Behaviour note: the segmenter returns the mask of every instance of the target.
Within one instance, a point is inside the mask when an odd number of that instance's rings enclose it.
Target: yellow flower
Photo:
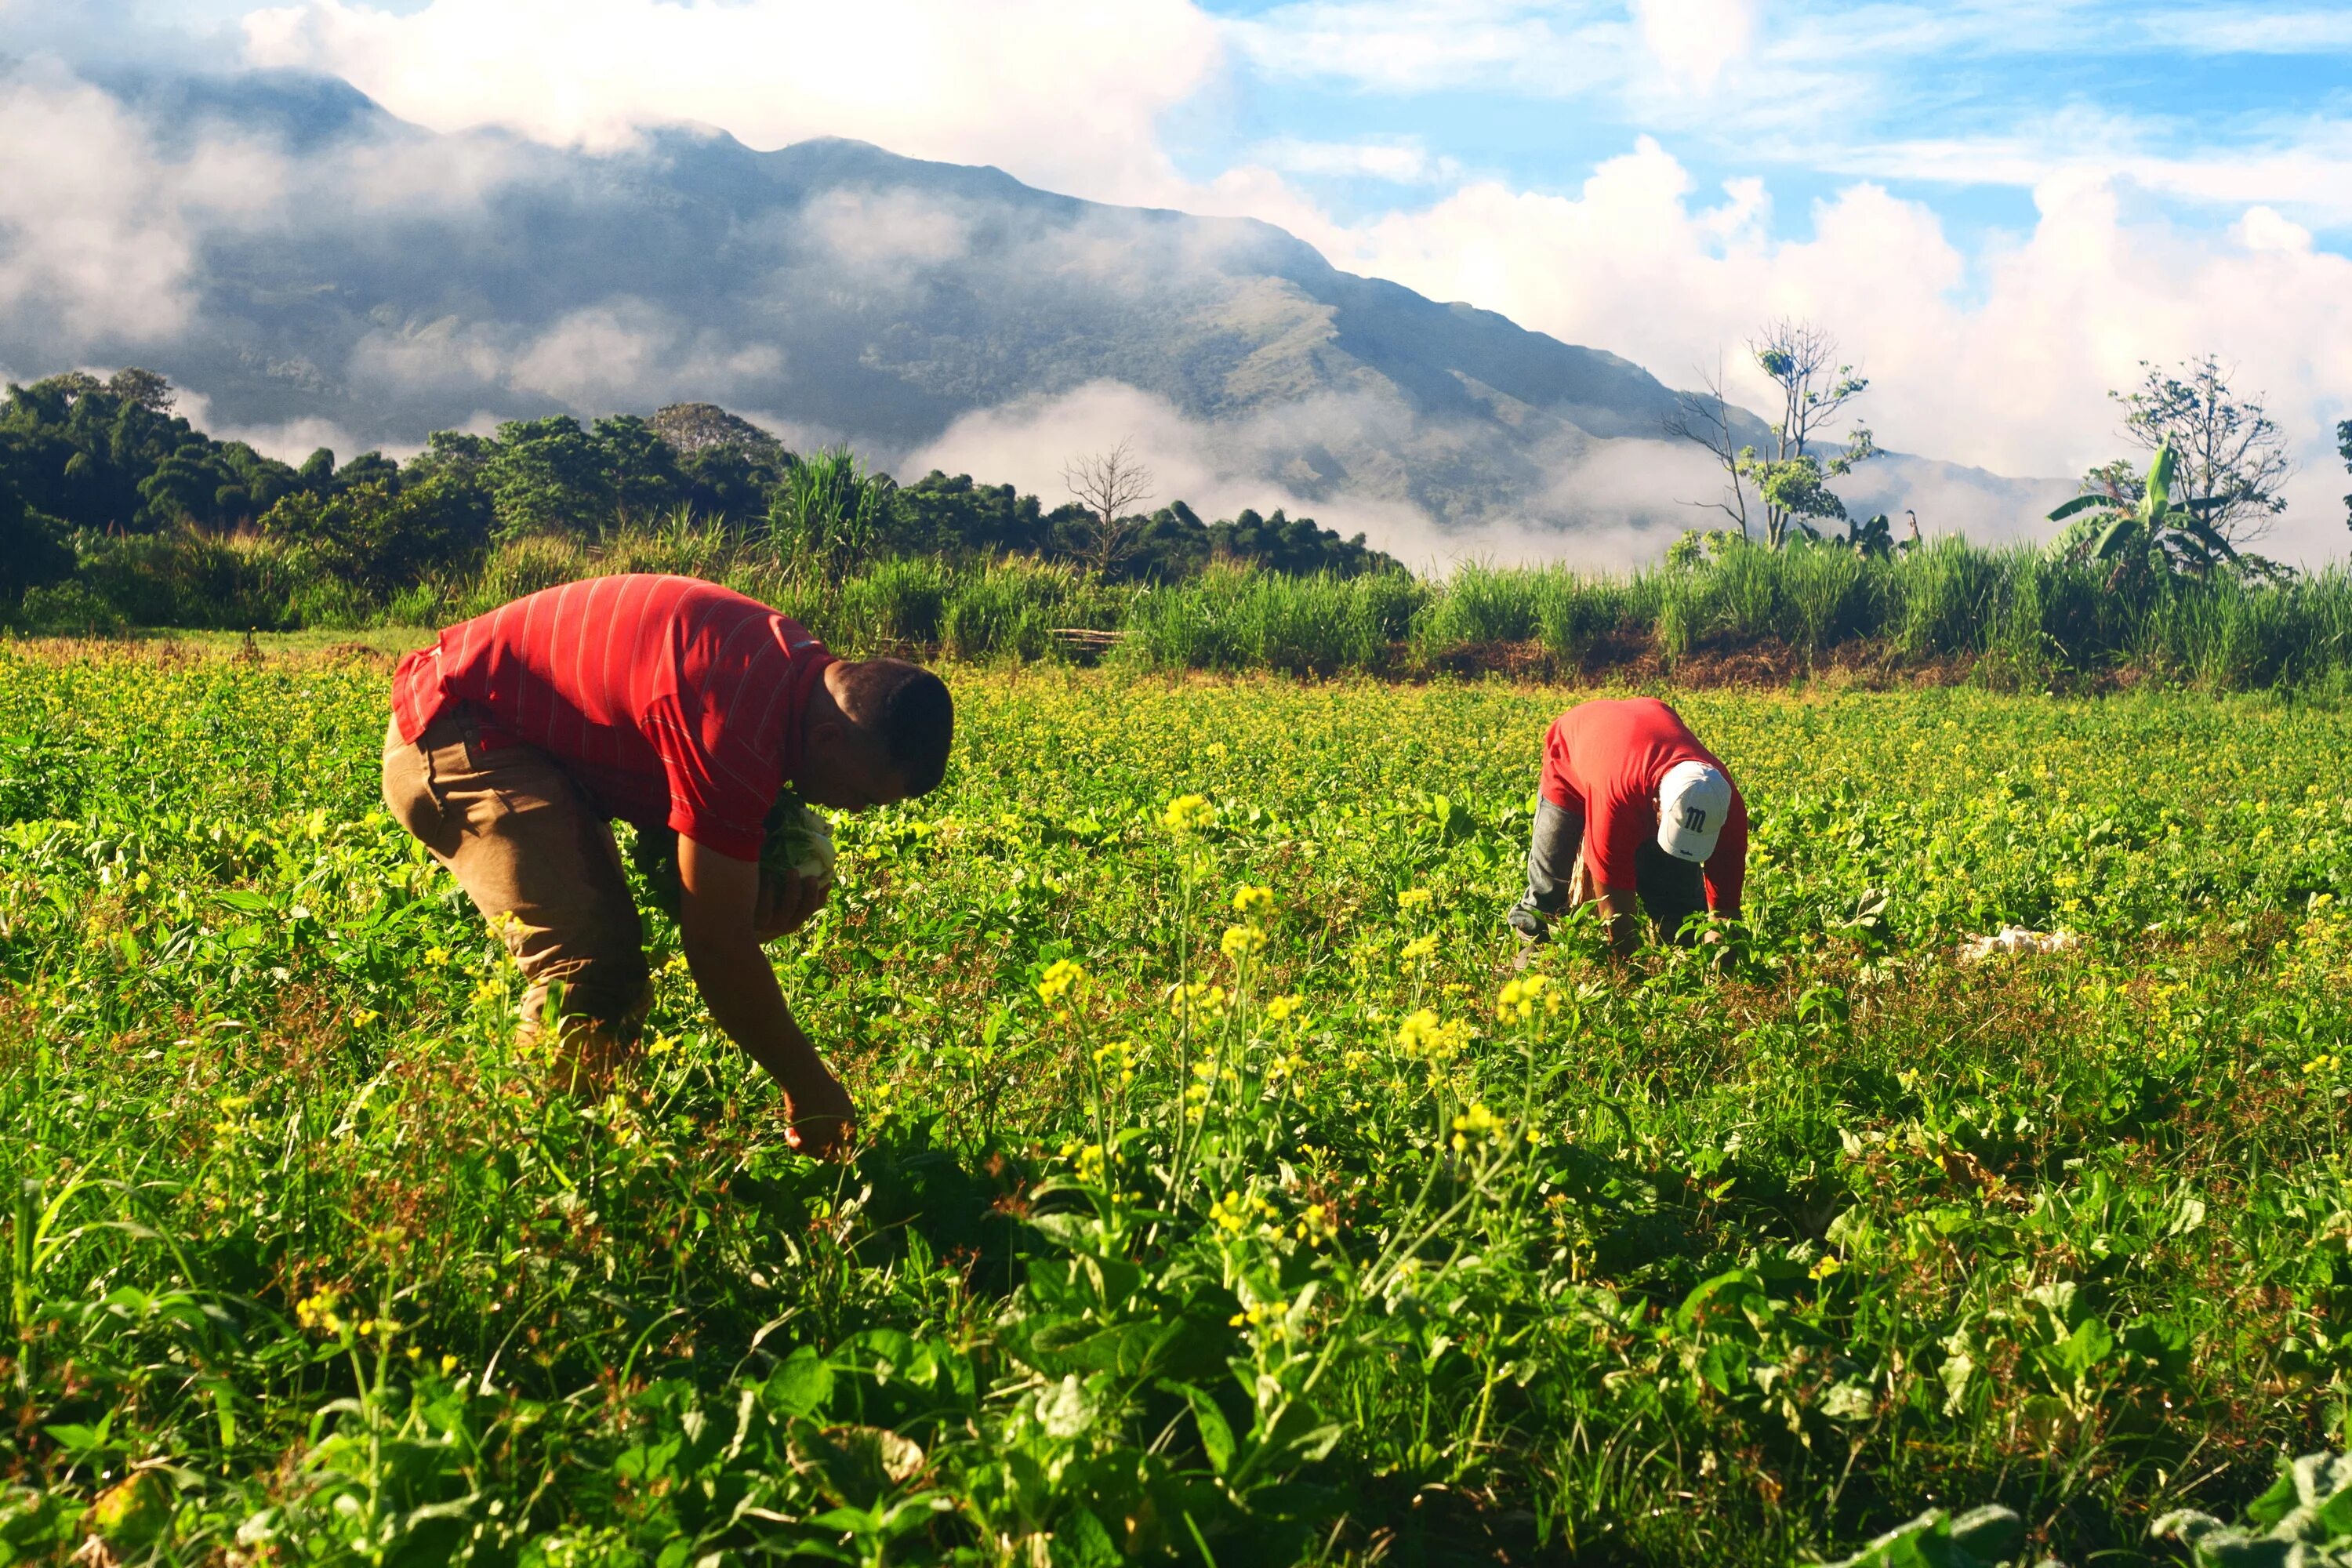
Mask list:
[[[1073,986],[1087,978],[1086,973],[1080,965],[1067,959],[1057,959],[1048,966],[1035,987],[1041,1001],[1050,1005],[1060,1001]]]
[[[1260,916],[1271,911],[1275,899],[1269,886],[1244,884],[1233,896],[1232,906],[1236,912],[1247,916]]]
[[[447,963],[450,956],[447,949],[436,945],[429,948],[425,954],[425,961],[428,965],[438,966]]]
[[[1437,946],[1437,938],[1433,935],[1426,935],[1408,941],[1400,952],[1402,960],[1409,963],[1423,960],[1433,954]]]
[[[1221,940],[1221,948],[1226,956],[1238,960],[1264,949],[1266,940],[1263,931],[1253,925],[1237,925],[1226,928]]]
[[[1225,1011],[1227,994],[1222,985],[1193,983],[1171,986],[1170,993],[1171,1011],[1181,1016],[1190,1008],[1196,1007],[1210,1014],[1220,1016]]]
[[[1297,1237],[1314,1246],[1322,1246],[1337,1234],[1336,1211],[1332,1204],[1323,1203],[1309,1205],[1302,1211],[1295,1228]]]
[[[1265,1013],[1268,1020],[1278,1023],[1286,1020],[1298,1011],[1303,1005],[1303,998],[1297,994],[1293,994],[1275,996],[1265,1004]]]
[[[1404,1020],[1396,1037],[1397,1046],[1409,1058],[1423,1058],[1434,1063],[1448,1059],[1460,1052],[1469,1040],[1468,1026],[1459,1023],[1441,1023],[1433,1010],[1423,1007]]]
[[[1810,1278],[1817,1281],[1825,1279],[1842,1271],[1845,1267],[1843,1261],[1833,1255],[1825,1255],[1814,1264],[1810,1271]]]
[[[1416,887],[1399,893],[1397,900],[1400,909],[1407,910],[1425,908],[1430,904],[1433,895],[1428,889]]]
[[[1474,1102],[1466,1111],[1454,1118],[1452,1146],[1456,1152],[1465,1152],[1470,1146],[1493,1142],[1500,1136],[1503,1124],[1484,1104]]]
[[[350,1021],[354,1027],[365,1028],[379,1019],[382,1016],[378,1010],[368,1008],[359,1008],[352,1013]]]
[[[1172,831],[1181,833],[1200,830],[1213,825],[1217,819],[1216,808],[1202,795],[1188,794],[1172,798],[1162,814],[1162,825]]]
[[[1072,1162],[1077,1180],[1089,1184],[1099,1184],[1105,1170],[1104,1152],[1098,1143],[1073,1140],[1063,1142],[1059,1152],[1062,1158]]]
[[[1557,1010],[1558,995],[1547,976],[1536,974],[1510,980],[1504,984],[1498,998],[1496,1016],[1500,1022],[1525,1021],[1529,1018],[1539,999],[1549,1009]]]
[[[317,1330],[340,1338],[347,1325],[338,1311],[341,1298],[340,1292],[331,1289],[324,1289],[296,1303],[297,1322],[305,1330]]]

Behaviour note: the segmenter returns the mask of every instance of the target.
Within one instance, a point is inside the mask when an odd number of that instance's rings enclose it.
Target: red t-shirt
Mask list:
[[[1584,816],[1583,857],[1598,888],[1624,893],[1636,890],[1635,855],[1642,842],[1654,840],[1658,828],[1657,789],[1665,773],[1679,763],[1695,760],[1730,773],[1665,703],[1646,699],[1587,700],[1559,716],[1547,731],[1540,790],[1545,800]],[[1731,807],[1714,852],[1703,865],[1709,908],[1726,915],[1738,913],[1744,876],[1748,825],[1745,805],[1735,783]]]
[[[696,578],[634,574],[589,579],[535,593],[442,632],[436,645],[407,656],[393,677],[393,710],[401,737],[412,742],[439,716],[468,703],[483,717],[483,745],[525,742],[557,758],[604,812],[643,826],[667,826],[724,856],[755,860],[763,839],[763,818],[801,763],[803,718],[810,692],[833,656],[801,626],[752,599]]]

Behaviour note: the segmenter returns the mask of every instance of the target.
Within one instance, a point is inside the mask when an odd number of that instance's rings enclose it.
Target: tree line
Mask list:
[[[2107,395],[2121,416],[2117,434],[2134,451],[2091,468],[2080,480],[2077,495],[2051,512],[2049,521],[2068,523],[2050,546],[2059,559],[2105,562],[2116,584],[2132,576],[2280,578],[2287,570],[2254,549],[2286,506],[2283,489],[2294,467],[2285,435],[2260,400],[2233,391],[2231,370],[2208,352],[2168,368],[2141,361],[2139,384]],[[1773,390],[1776,410],[1761,443],[1743,438],[1743,416],[1728,398],[1723,366],[1699,371],[1700,390],[1678,394],[1662,426],[1664,436],[1702,446],[1725,475],[1719,499],[1690,503],[1720,512],[1729,524],[1710,537],[1692,530],[1669,552],[1669,560],[1695,561],[1734,539],[1778,552],[1791,545],[1831,544],[1870,556],[1916,548],[1920,537],[1916,515],[1909,520],[1909,537],[1898,540],[1886,516],[1854,519],[1828,484],[1880,454],[1870,427],[1853,419],[1842,437],[1833,428],[1867,394],[1871,381],[1840,358],[1835,336],[1816,324],[1782,319],[1746,343],[1748,355]],[[2338,448],[2352,469],[2352,420],[2336,426]],[[2347,526],[2352,526],[2352,496],[2346,497]]]
[[[129,367],[103,378],[78,370],[8,389],[0,405],[0,610],[30,588],[71,578],[79,554],[105,538],[183,532],[261,536],[297,550],[373,594],[476,567],[493,544],[538,533],[593,539],[625,527],[716,528],[794,568],[837,574],[900,555],[1021,556],[1085,566],[1110,582],[1174,583],[1225,561],[1288,574],[1356,574],[1402,570],[1393,557],[1281,510],[1205,521],[1181,499],[1145,513],[1150,478],[1121,447],[1072,468],[1108,465],[1114,485],[1050,507],[1039,496],[936,471],[903,487],[844,447],[798,455],[761,427],[707,402],[670,405],[648,417],[621,413],[584,423],[567,415],[503,423],[490,435],[440,430],[405,461],[370,450],[342,461],[322,447],[297,466],[267,457],[244,441],[214,439],[174,411],[175,393],[162,374]]]

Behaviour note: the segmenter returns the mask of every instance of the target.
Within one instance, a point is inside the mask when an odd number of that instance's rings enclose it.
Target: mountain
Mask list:
[[[1685,523],[1716,486],[1696,449],[1659,444],[1672,391],[1628,360],[1525,330],[1498,314],[1335,269],[1311,247],[1269,224],[1098,205],[1032,188],[996,169],[914,161],[861,142],[825,139],[759,153],[715,131],[666,129],[615,154],[551,149],[496,131],[438,134],[402,122],[343,83],[266,72],[223,79],[121,77],[101,84],[141,132],[159,184],[233,189],[173,211],[184,255],[167,327],[138,336],[77,311],[0,306],[0,365],[148,363],[201,395],[212,424],[297,440],[325,426],[361,445],[415,446],[429,429],[567,410],[587,415],[703,398],[742,410],[802,442],[845,437],[893,468],[938,459],[1041,486],[1039,468],[1133,427],[1169,482],[1318,510],[1457,531],[1506,522],[1534,531]],[[1958,484],[1998,509],[2028,495],[2011,482],[1908,459],[1885,466],[1873,503],[1898,507],[1913,485]]]

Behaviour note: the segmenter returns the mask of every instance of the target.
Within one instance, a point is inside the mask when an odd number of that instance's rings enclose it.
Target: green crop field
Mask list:
[[[838,824],[844,882],[817,922],[774,950],[788,993],[862,1108],[856,1158],[822,1167],[787,1150],[771,1087],[708,1023],[665,921],[648,921],[661,977],[642,1072],[601,1105],[551,1098],[511,1041],[516,980],[475,913],[376,802],[386,665],[362,652],[92,649],[0,647],[0,1147],[13,1180],[0,1559],[209,1563],[1213,1561],[1781,1563],[1837,1557],[1927,1514],[1874,1562],[2189,1560],[2153,1523],[2182,1507],[2237,1520],[2293,1455],[2343,1447],[2352,1412],[2352,1194],[2344,1152],[2352,959],[2352,718],[2274,699],[1705,692],[1676,699],[1753,804],[1749,931],[1721,965],[1667,951],[1615,968],[1581,928],[1517,972],[1499,910],[1516,891],[1541,731],[1569,690],[961,669],[958,762],[933,798]],[[2008,923],[2080,934],[2068,951],[1964,962],[1958,945]],[[2019,1516],[2018,1542],[1950,1518],[1997,1502]],[[2352,1493],[2294,1527],[2352,1536]]]

